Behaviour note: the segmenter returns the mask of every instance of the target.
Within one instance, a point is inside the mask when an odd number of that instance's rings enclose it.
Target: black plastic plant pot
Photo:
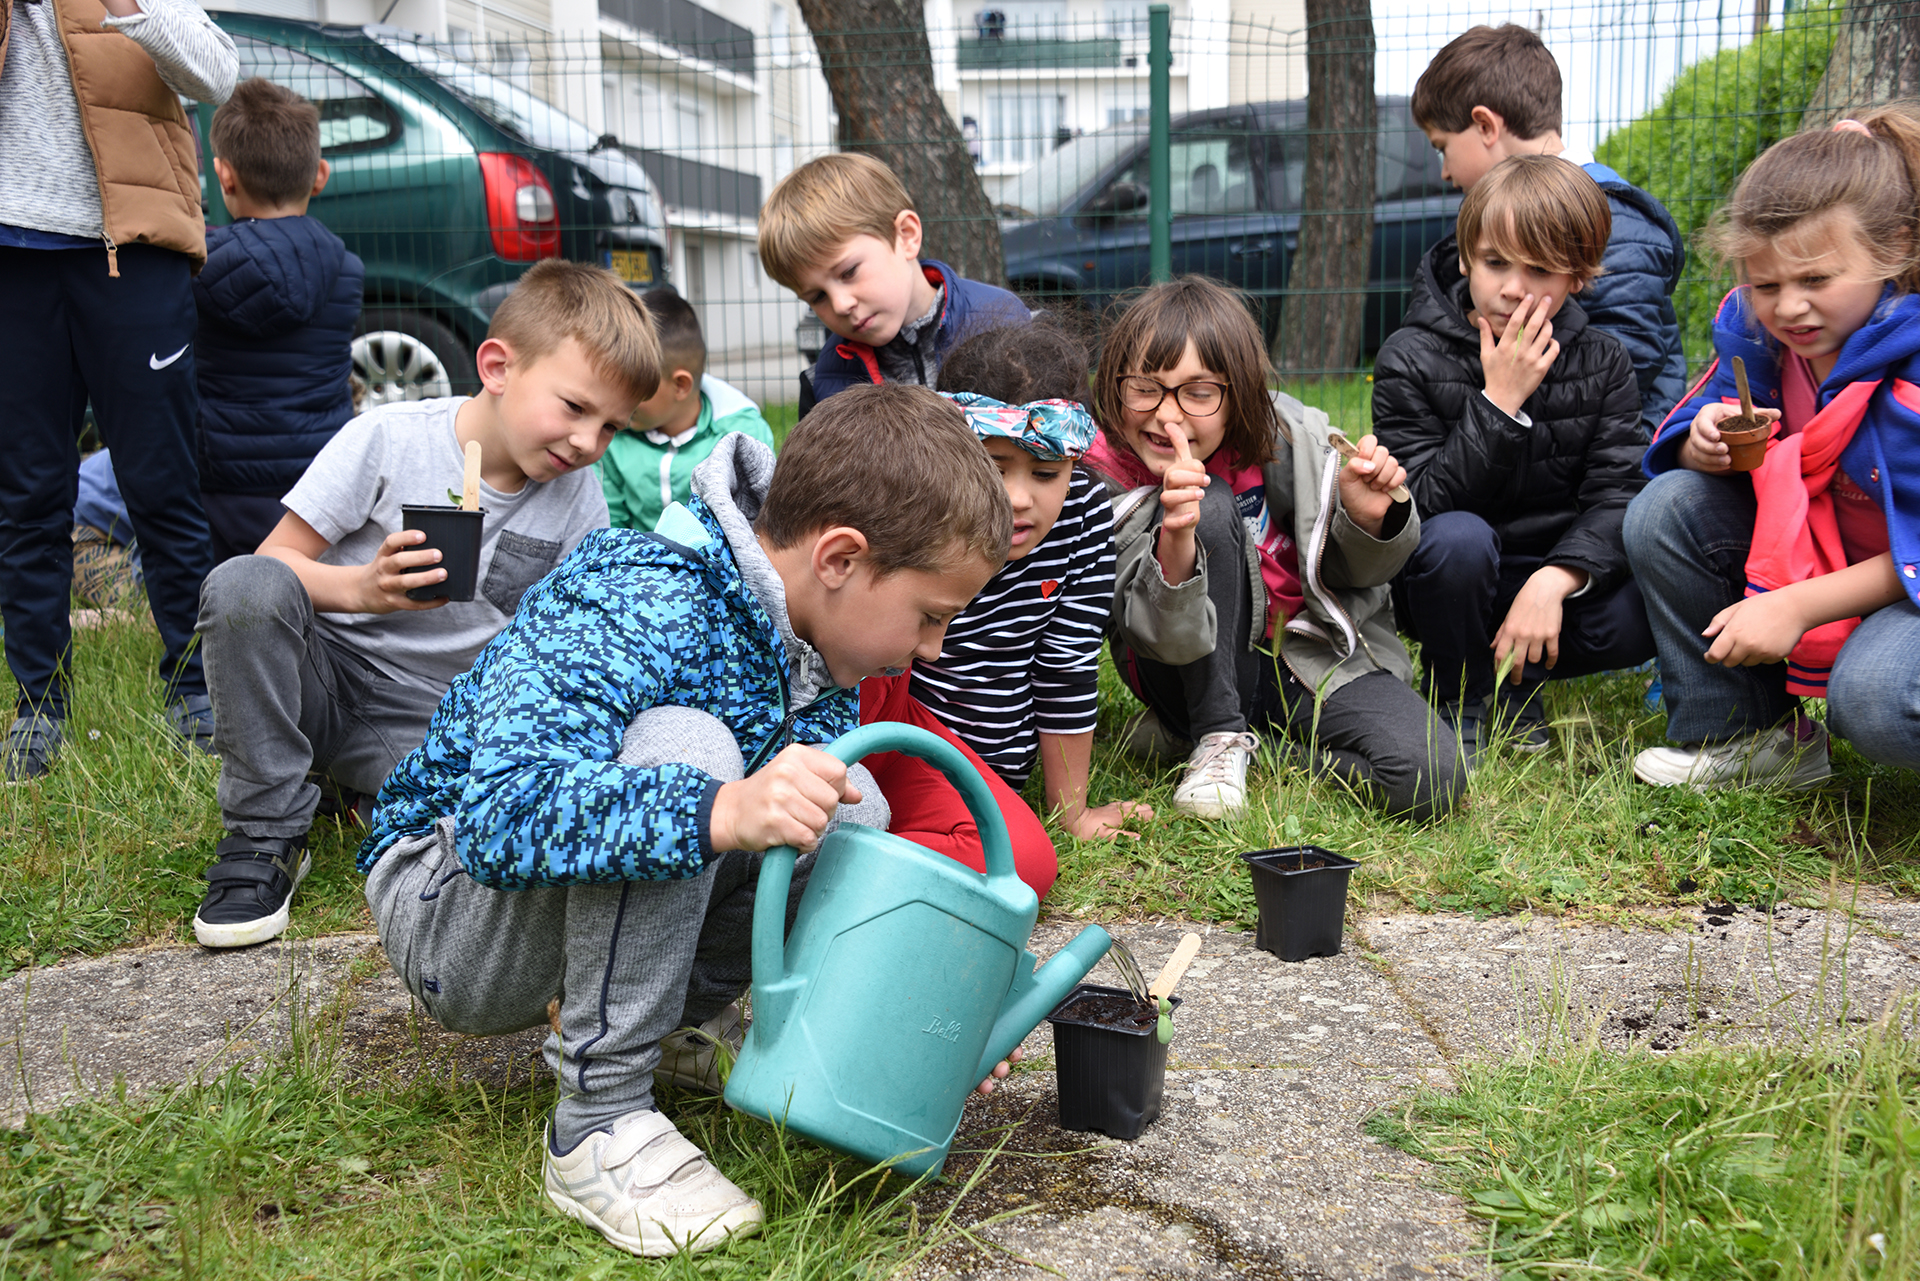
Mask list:
[[[474,597],[484,524],[484,510],[470,511],[451,506],[423,505],[403,505],[403,528],[424,530],[428,538],[414,550],[425,548],[438,549],[442,554],[441,568],[447,570],[447,577],[439,582],[406,590],[407,598],[418,601],[446,598],[455,601],[471,601]]]
[[[1259,914],[1255,945],[1278,956],[1282,961],[1299,961],[1315,955],[1336,955],[1341,951],[1346,898],[1350,876],[1359,863],[1318,846],[1307,845],[1257,851],[1241,855],[1250,865]]]
[[[1060,1127],[1072,1131],[1098,1130],[1116,1139],[1133,1140],[1160,1116],[1169,1046],[1157,1039],[1158,1014],[1137,1013],[1139,1006],[1128,990],[1081,983],[1047,1017],[1053,1029]],[[1182,999],[1172,997],[1169,1002],[1176,1011]]]

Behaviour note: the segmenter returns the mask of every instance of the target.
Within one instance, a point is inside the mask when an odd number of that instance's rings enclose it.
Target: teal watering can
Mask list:
[[[962,754],[927,730],[900,723],[878,723],[856,729],[825,749],[849,765],[874,752],[900,750],[934,764],[959,789],[980,833],[987,867],[985,876],[942,854],[861,824],[846,823],[824,838],[790,935],[782,939],[795,850],[789,845],[767,851],[759,875],[752,939],[752,1020],[724,1092],[727,1104],[833,1148],[914,1176],[938,1174],[944,1163],[968,1096],[1107,952],[1111,939],[1099,926],[1088,926],[1043,968],[1025,948],[1038,914],[1038,898],[1017,876],[1005,823],[983,778]]]

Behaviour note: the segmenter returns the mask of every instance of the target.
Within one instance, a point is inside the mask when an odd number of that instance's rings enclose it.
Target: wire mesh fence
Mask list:
[[[962,147],[986,202],[922,189],[921,208],[934,246],[959,228],[996,238],[1007,283],[1039,306],[1093,316],[1149,278],[1148,5],[1131,0],[959,0],[927,6],[928,26],[811,35],[784,0],[599,0],[596,29],[569,36],[544,0],[445,0],[429,14],[388,7],[396,25],[335,26],[256,14],[214,13],[239,45],[243,72],[282,81],[319,104],[332,180],[311,209],[368,262],[363,375],[386,395],[460,388],[490,312],[530,261],[550,254],[608,263],[637,286],[670,282],[693,303],[706,328],[710,371],[770,405],[794,400],[799,371],[828,335],[805,306],[764,274],[755,251],[756,214],[772,186],[801,162],[844,145],[880,146],[905,167],[938,148]],[[1450,232],[1460,198],[1406,104],[1431,54],[1471,24],[1512,19],[1541,31],[1566,80],[1562,137],[1573,159],[1597,158],[1660,199],[1690,238],[1755,154],[1812,114],[1835,39],[1851,20],[1838,7],[1789,4],[1782,14],[1685,0],[1632,0],[1541,9],[1429,6],[1393,0],[1374,5],[1375,155],[1363,337],[1347,359],[1301,372],[1361,404],[1369,353],[1398,323],[1422,256]],[[1309,187],[1308,34],[1298,0],[1230,6],[1191,0],[1172,10],[1168,208],[1172,271],[1214,275],[1246,291],[1271,336],[1295,299],[1327,286],[1297,254]],[[857,65],[935,94],[945,120],[922,136],[857,137],[837,112],[828,80]],[[1674,297],[1693,363],[1704,359],[1709,314],[1728,281],[1727,270],[1692,252]],[[226,220],[216,184],[208,184],[209,220]]]

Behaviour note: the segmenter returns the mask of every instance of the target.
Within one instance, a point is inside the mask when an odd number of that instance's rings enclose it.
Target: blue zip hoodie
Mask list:
[[[249,219],[207,230],[208,260],[193,284],[199,319],[194,351],[200,403],[200,479],[205,492],[280,498],[292,488],[321,449],[352,415],[350,346],[363,301],[364,264],[337,236],[312,217]]]
[[[526,593],[512,622],[449,687],[421,745],[398,764],[383,787],[357,866],[366,873],[395,840],[428,832],[443,815],[455,817],[455,850],[472,879],[497,889],[698,876],[712,855],[708,829],[719,782],[687,764],[637,768],[616,763],[626,725],[641,711],[667,704],[709,712],[732,729],[750,771],[789,743],[828,743],[857,725],[856,691],[835,687],[819,654],[790,631],[782,583],[751,531],[775,465],[768,447],[739,433],[727,435],[695,473],[695,498],[667,510],[658,534],[613,529],[591,532],[563,563]]]
[[[1579,293],[1580,304],[1594,327],[1612,335],[1626,347],[1636,376],[1642,406],[1641,439],[1648,440],[1686,391],[1687,366],[1677,319],[1671,298],[1686,263],[1684,240],[1668,211],[1657,199],[1603,164],[1592,162],[1581,166],[1608,197],[1613,226],[1602,260],[1603,273]]]
[[[976,333],[1030,323],[1031,311],[1011,292],[986,283],[965,279],[944,263],[928,259],[921,264],[929,283],[946,290],[937,326],[936,353],[943,357],[955,344]],[[831,340],[822,348],[811,376],[816,403],[850,387],[885,382],[873,346],[828,334]]]
[[[1840,456],[1840,468],[1863,490],[1873,497],[1887,521],[1894,564],[1909,599],[1920,606],[1920,295],[1898,295],[1890,284],[1872,317],[1845,342],[1834,369],[1820,386],[1816,404],[1822,409],[1848,384],[1864,380],[1879,382],[1859,428]],[[1699,410],[1710,403],[1739,403],[1730,361],[1736,355],[1744,361],[1756,407],[1782,408],[1781,347],[1752,314],[1747,285],[1729,292],[1717,312],[1713,331],[1716,359],[1689,396],[1666,420],[1642,461],[1649,477],[1679,467],[1678,453]]]

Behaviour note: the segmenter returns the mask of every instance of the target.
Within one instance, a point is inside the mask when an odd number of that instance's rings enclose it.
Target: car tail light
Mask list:
[[[560,255],[560,228],[556,202],[547,177],[526,158],[508,153],[480,153],[478,158],[483,172],[489,226],[495,253],[510,261],[531,261]]]

